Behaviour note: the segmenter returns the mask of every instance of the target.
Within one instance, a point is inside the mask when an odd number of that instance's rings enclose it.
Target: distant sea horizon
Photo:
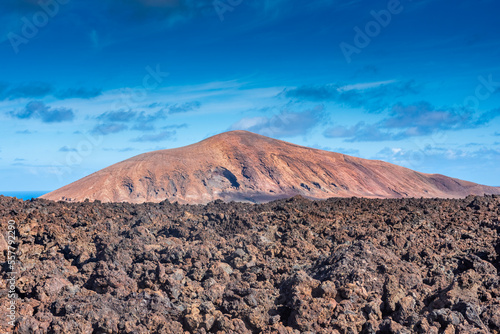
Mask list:
[[[29,200],[33,198],[37,198],[45,194],[51,192],[49,191],[0,191],[0,195],[6,196],[9,197],[15,197],[19,199],[25,200]]]

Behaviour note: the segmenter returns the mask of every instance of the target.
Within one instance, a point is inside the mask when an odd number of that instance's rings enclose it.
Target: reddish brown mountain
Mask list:
[[[457,198],[469,195],[500,194],[500,188],[485,186],[436,174],[425,174],[385,162],[358,158],[336,153],[304,147],[243,131],[233,131],[211,137],[198,143],[180,148],[156,151],[139,155],[101,170],[57,190],[43,196],[44,199],[70,201],[99,200],[103,202],[159,202],[166,199],[183,203],[206,203],[215,199],[260,202],[297,195],[315,199],[325,199],[331,197],[376,197],[380,198],[425,197]]]

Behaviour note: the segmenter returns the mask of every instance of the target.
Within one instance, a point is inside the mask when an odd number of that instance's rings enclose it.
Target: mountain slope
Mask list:
[[[341,154],[304,147],[244,131],[233,131],[214,136],[195,144],[180,148],[156,151],[139,155],[110,166],[43,196],[44,199],[69,201],[98,200],[105,202],[158,202],[166,199],[183,203],[206,203],[215,199],[260,202],[299,195],[320,200],[331,197],[376,197],[380,198],[427,197],[457,198],[469,195],[500,194],[500,188],[485,186],[436,174],[425,174],[381,161],[362,159]]]

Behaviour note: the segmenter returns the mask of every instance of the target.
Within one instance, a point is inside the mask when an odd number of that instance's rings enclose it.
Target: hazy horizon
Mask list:
[[[51,191],[17,191],[13,190],[15,191],[0,191],[0,195],[6,196],[9,197],[15,197],[19,199],[26,200],[28,200],[32,198],[37,198]]]

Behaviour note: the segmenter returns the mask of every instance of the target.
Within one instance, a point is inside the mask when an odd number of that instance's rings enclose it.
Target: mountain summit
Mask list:
[[[362,197],[381,198],[426,197],[457,198],[469,195],[500,194],[500,188],[485,186],[436,174],[425,174],[382,161],[362,159],[341,154],[301,146],[244,131],[231,131],[214,136],[195,144],[179,148],[155,151],[136,156],[108,167],[43,196],[44,199],[70,201],[99,200],[103,202],[129,202],[133,203],[171,201],[193,204],[206,203],[217,199],[241,201],[262,202],[299,195],[313,199],[325,199],[331,197]]]

